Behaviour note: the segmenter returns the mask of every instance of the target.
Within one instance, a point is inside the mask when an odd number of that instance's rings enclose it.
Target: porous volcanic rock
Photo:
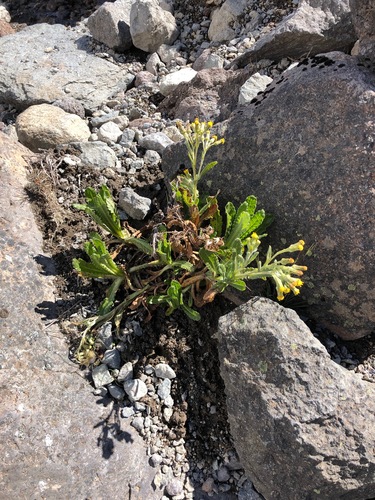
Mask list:
[[[375,388],[374,384],[361,380],[359,375],[345,369],[331,360],[326,350],[294,312],[264,298],[256,297],[219,320],[218,345],[221,369],[227,397],[228,415],[235,446],[241,462],[258,491],[268,500],[334,499],[363,500],[375,497]]]
[[[292,15],[285,18],[274,30],[263,36],[246,52],[234,60],[233,64],[239,67],[244,67],[252,61],[263,59],[268,59],[277,61],[285,57],[296,58],[315,55],[322,52],[339,51],[349,52],[356,41],[356,37],[350,13],[349,0],[301,0],[297,9]]]
[[[50,25],[42,23],[26,27],[22,31],[0,38],[0,55],[2,71],[0,73],[0,101],[14,105],[20,110],[34,104],[49,103],[68,97],[75,98],[88,110],[94,110],[120,90],[126,89],[129,79],[129,75],[117,65],[97,57],[90,53],[90,37],[75,31],[66,29],[63,25]],[[130,75],[133,80],[135,75]]]
[[[51,320],[55,317],[54,306],[53,265],[42,249],[43,242],[23,189],[26,183],[25,159],[31,154],[26,148],[0,133],[0,345],[0,386],[1,394],[0,417],[0,485],[2,498],[42,498],[58,500],[85,498],[122,498],[131,491],[136,492],[140,498],[159,500],[160,494],[152,489],[151,484],[155,471],[147,463],[145,445],[136,431],[124,420],[119,419],[116,407],[111,404],[99,404],[81,370],[68,360],[68,348],[66,340],[55,324],[41,321],[44,314]],[[44,270],[37,262],[44,264]]]
[[[375,0],[350,0],[350,5],[354,27],[358,37],[359,37],[359,55],[366,57],[375,62]]]
[[[308,313],[319,321],[324,322],[343,338],[354,339],[369,334],[375,327],[375,268],[370,263],[375,261],[375,241],[374,220],[375,212],[374,143],[375,75],[355,58],[336,52],[302,61],[299,66],[283,74],[250,104],[233,114],[217,131],[227,139],[225,145],[210,151],[207,161],[217,158],[219,165],[208,174],[201,190],[212,193],[219,191],[223,201],[231,199],[238,203],[251,193],[258,197],[259,205],[275,215],[276,220],[269,232],[272,246],[278,248],[301,239],[306,241],[306,254],[298,258],[309,267],[301,294],[308,307]],[[181,164],[188,165],[184,145],[168,147],[163,153],[163,169],[171,176]]]

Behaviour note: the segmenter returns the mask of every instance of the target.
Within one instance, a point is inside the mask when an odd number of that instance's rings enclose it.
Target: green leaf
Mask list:
[[[199,251],[199,255],[202,260],[213,275],[213,276],[217,276],[220,275],[220,266],[218,257],[215,253],[208,250],[202,247]]]
[[[144,253],[148,255],[152,255],[153,251],[153,249],[151,245],[145,240],[141,238],[138,238],[130,237],[125,239],[127,244],[131,244],[135,246]]]
[[[218,162],[216,161],[214,161],[209,163],[204,167],[199,176],[199,180],[200,179],[209,172],[212,168],[216,166]]]
[[[274,219],[274,215],[266,213],[264,217],[263,221],[258,227],[256,230],[258,234],[263,234],[269,226],[273,223]]]
[[[228,202],[225,207],[226,217],[226,229],[224,237],[224,240],[228,238],[231,231],[233,222],[236,215],[236,210],[232,202]]]
[[[246,289],[246,283],[242,280],[235,280],[230,282],[230,286],[231,286],[236,289],[240,291],[245,291]]]
[[[214,229],[214,236],[220,237],[222,234],[222,230],[223,220],[219,209],[218,209],[212,218],[210,222],[211,227]]]
[[[107,186],[103,185],[97,194],[93,188],[87,188],[85,191],[86,204],[74,204],[73,207],[79,210],[85,211],[97,224],[110,233],[118,238],[123,240],[131,235],[127,231],[122,229],[116,207],[111,194]]]
[[[201,318],[201,317],[198,311],[195,310],[185,304],[183,304],[182,303],[181,308],[184,312],[191,320],[195,321],[199,321]]]
[[[265,212],[262,208],[262,210],[257,211],[251,218],[246,228],[241,236],[242,240],[246,238],[259,228],[263,221],[265,217]]]

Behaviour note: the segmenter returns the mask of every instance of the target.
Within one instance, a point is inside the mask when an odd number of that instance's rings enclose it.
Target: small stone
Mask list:
[[[92,376],[95,387],[97,388],[110,384],[114,379],[110,373],[106,365],[102,364],[93,369],[92,372]]]
[[[121,412],[122,417],[125,418],[129,418],[133,416],[135,412],[133,407],[124,407]]]
[[[173,414],[173,408],[164,407],[166,408],[163,409],[163,417],[166,422],[169,422]]]
[[[131,425],[139,432],[143,431],[144,429],[144,418],[140,416],[136,416],[132,421]]]
[[[176,377],[176,373],[175,372],[168,364],[164,363],[160,363],[155,366],[155,376],[159,378],[166,379],[172,379]]]
[[[212,493],[215,483],[214,479],[212,477],[208,477],[204,482],[201,487],[202,491],[208,494]]]
[[[146,365],[144,371],[146,375],[153,375],[154,373],[154,367],[151,365]]]
[[[195,77],[197,73],[194,69],[187,67],[173,73],[171,73],[163,77],[160,81],[160,91],[162,95],[167,96],[181,83],[189,82]]]
[[[112,329],[112,322],[108,322],[103,324],[100,328],[98,332],[98,340],[102,343],[104,347],[108,349],[111,348],[113,342]]]
[[[99,387],[99,388],[94,390],[94,395],[104,397],[106,396],[108,391],[107,391],[106,387]]]
[[[125,393],[123,389],[120,387],[114,384],[110,384],[108,387],[108,390],[111,395],[114,399],[119,400],[123,399],[125,397]]]
[[[105,351],[104,355],[101,361],[104,364],[114,369],[119,369],[121,365],[121,357],[120,352],[116,349],[111,349],[106,351]]]
[[[123,132],[119,142],[119,144],[125,147],[129,148],[132,144],[134,140],[135,136],[135,131],[131,129],[125,129]]]
[[[173,144],[173,142],[167,135],[162,132],[157,132],[146,135],[139,140],[139,145],[144,148],[148,150],[152,150],[156,151],[160,153],[169,145]]]
[[[151,164],[152,165],[159,163],[161,160],[161,156],[156,151],[152,150],[148,150],[145,152],[144,159],[144,160]]]
[[[150,464],[154,467],[156,467],[160,465],[163,461],[163,457],[160,455],[156,453],[155,453],[151,455],[150,460]]]
[[[126,187],[121,190],[119,194],[119,206],[132,218],[136,220],[143,220],[146,216],[150,209],[151,205],[151,201],[149,198],[143,197],[137,194],[132,188]]]
[[[133,378],[133,366],[131,362],[126,362],[121,368],[118,375],[117,380],[120,382],[124,382]]]
[[[166,407],[168,407],[172,408],[174,404],[174,400],[173,399],[170,395],[166,397],[163,402]]]
[[[219,482],[226,482],[230,479],[230,475],[228,470],[224,465],[217,470],[217,478]]]
[[[133,379],[135,380],[126,380],[124,383],[124,389],[128,396],[131,401],[137,401],[143,397],[147,394],[147,388],[146,384],[142,381],[138,379]]]
[[[158,386],[157,395],[158,393],[159,398],[163,400],[170,396],[171,387],[171,383],[170,379],[164,379]]]
[[[116,124],[112,122],[107,122],[109,123],[105,123],[99,128],[98,133],[98,139],[108,144],[111,143],[116,143],[122,135],[122,131],[117,124]]]
[[[181,494],[183,490],[183,485],[181,481],[179,479],[173,478],[166,486],[166,493],[172,497]]]
[[[91,125],[94,127],[98,128],[103,125],[103,124],[111,121],[119,115],[119,111],[113,111],[97,117],[92,118],[91,121]]]

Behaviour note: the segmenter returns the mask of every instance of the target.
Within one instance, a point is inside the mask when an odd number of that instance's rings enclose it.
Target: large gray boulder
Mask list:
[[[228,413],[232,436],[241,462],[257,490],[268,500],[299,500],[303,499],[330,500],[336,499],[363,500],[375,497],[375,385],[360,379],[359,375],[347,370],[333,362],[325,349],[294,312],[266,299],[257,297],[219,320],[218,342],[221,370],[225,385]]]
[[[25,28],[18,33],[0,38],[0,58],[1,62],[0,83],[0,102],[11,103],[21,110],[33,104],[49,103],[68,97],[75,98],[88,110],[94,110],[120,90],[126,89],[129,78],[133,79],[134,75],[130,76],[118,66],[95,56],[90,53],[90,37],[71,29],[67,29],[62,25],[36,24]]]
[[[125,51],[131,48],[133,44],[130,32],[130,12],[132,4],[136,0],[116,0],[114,3],[106,2],[97,9],[88,19],[87,24],[94,39],[105,44],[109,47],[118,51]]]
[[[163,9],[159,4],[158,0],[135,0],[132,6],[130,14],[130,30],[134,46],[146,52],[153,53],[163,44],[172,45],[179,33],[176,21],[173,15],[169,12]]]
[[[243,67],[252,61],[263,59],[268,59],[277,61],[285,57],[298,58],[304,56],[313,56],[319,53],[334,51],[340,51],[349,52],[356,41],[356,37],[353,26],[350,11],[349,0],[301,0],[299,6],[295,12],[279,23],[275,29],[263,36],[246,52],[234,60],[233,64]]]
[[[84,498],[122,498],[130,492],[137,492],[139,498],[160,499],[160,493],[154,491],[151,485],[155,471],[148,464],[145,445],[133,427],[119,418],[116,406],[99,404],[82,371],[68,360],[68,348],[66,340],[53,321],[54,307],[53,265],[43,250],[43,242],[30,207],[26,200],[23,188],[27,182],[25,159],[31,154],[27,149],[0,133],[0,342],[0,388],[1,394],[0,417],[0,497],[5,498],[66,500]],[[41,322],[43,312],[51,314],[49,322]],[[36,261],[46,264],[44,273]]]
[[[358,50],[359,55],[370,59],[374,64],[375,60],[375,0],[350,0],[350,4],[353,22],[356,33],[359,39]]]
[[[202,186],[203,191],[220,192],[222,201],[233,199],[237,204],[249,194],[258,196],[259,205],[275,215],[275,222],[269,231],[272,247],[279,248],[300,239],[305,239],[307,253],[298,260],[308,266],[301,294],[308,307],[308,313],[346,339],[355,339],[370,333],[375,327],[375,268],[370,263],[375,261],[375,239],[374,224],[375,212],[374,195],[375,189],[373,149],[375,74],[358,64],[356,59],[341,53],[332,53],[305,61],[276,80],[252,103],[232,115],[218,130],[219,136],[224,135],[226,142],[224,146],[214,149],[208,159],[215,158],[220,164],[207,175],[207,184]],[[171,176],[182,163],[188,165],[184,146],[172,146],[163,151],[163,168]]]

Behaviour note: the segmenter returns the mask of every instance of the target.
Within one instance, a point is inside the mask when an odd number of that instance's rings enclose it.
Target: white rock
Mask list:
[[[73,143],[72,146],[81,152],[80,158],[79,156],[81,166],[86,166],[100,170],[107,168],[115,168],[117,163],[117,159],[116,155],[113,150],[102,141],[98,141],[94,142],[87,142]]]
[[[166,422],[169,422],[173,414],[173,408],[167,407],[166,406],[163,410],[163,417]]]
[[[5,22],[8,23],[11,21],[11,17],[8,11],[4,5],[0,5],[0,20]]]
[[[137,194],[132,188],[126,187],[121,190],[119,194],[119,207],[123,209],[130,217],[136,220],[143,220],[146,216],[150,209],[151,205],[151,201],[149,198],[143,197]]]
[[[122,135],[122,131],[116,123],[110,122],[106,122],[108,123],[104,123],[99,129],[98,132],[98,136],[99,140],[100,140],[107,143],[107,144],[112,143],[116,143],[121,136]]]
[[[16,121],[16,128],[18,139],[21,143],[33,151],[40,149],[47,149],[56,147],[57,145],[83,141],[87,141],[90,136],[90,132],[89,128],[84,120],[74,114],[67,113],[60,108],[49,104],[32,105],[19,115]]]
[[[142,381],[138,379],[134,379],[132,380],[126,380],[124,383],[124,389],[126,393],[131,401],[137,401],[143,397],[147,395],[147,388],[146,384]]]
[[[268,77],[269,76],[258,74],[260,73],[255,73],[241,86],[238,100],[238,104],[241,105],[245,104],[249,102],[260,92],[264,91],[268,84],[272,82],[272,78]]]
[[[202,53],[195,61],[193,65],[193,69],[197,71],[201,71],[202,69],[223,68],[224,66],[224,59],[220,55],[216,54],[212,54],[210,50],[206,48]]]
[[[160,82],[160,91],[162,95],[167,96],[181,83],[189,82],[194,78],[197,73],[193,68],[187,67],[175,72],[169,74],[163,77]]]
[[[147,135],[143,137],[139,140],[139,145],[144,148],[148,150],[152,150],[161,153],[165,148],[174,143],[165,133],[161,132],[156,132]]]
[[[170,396],[171,387],[171,383],[170,379],[164,379],[158,386],[157,395],[158,393],[159,398],[163,400]]]
[[[160,363],[155,366],[155,376],[159,378],[166,379],[172,379],[176,377],[176,373],[175,372],[168,364],[164,363]]]
[[[177,45],[172,46],[164,44],[163,44],[158,48],[157,53],[161,60],[163,62],[168,65],[170,65],[172,61],[178,59],[176,58],[181,57],[179,50],[180,45],[175,46]]]
[[[132,379],[133,375],[133,367],[131,362],[126,362],[121,368],[117,377],[117,380],[120,382],[124,382],[127,380],[128,380]]]
[[[220,8],[215,10],[212,16],[212,21],[208,31],[208,37],[211,41],[220,42],[228,41],[234,38],[235,32],[232,26],[244,13],[247,6],[247,0],[226,0]]]
[[[153,52],[149,57],[146,64],[146,70],[152,74],[156,76],[158,75],[158,71],[161,64],[162,63],[164,67],[164,65],[161,60],[159,56],[156,52]]]
[[[111,383],[114,379],[110,373],[106,365],[101,364],[93,369],[92,372],[92,376],[95,387],[98,388],[102,387]]]
[[[172,44],[176,39],[179,33],[175,19],[171,13],[164,10],[160,7],[158,0],[135,0],[132,6],[130,14],[130,30],[134,46],[146,52],[153,53],[163,44]]]

